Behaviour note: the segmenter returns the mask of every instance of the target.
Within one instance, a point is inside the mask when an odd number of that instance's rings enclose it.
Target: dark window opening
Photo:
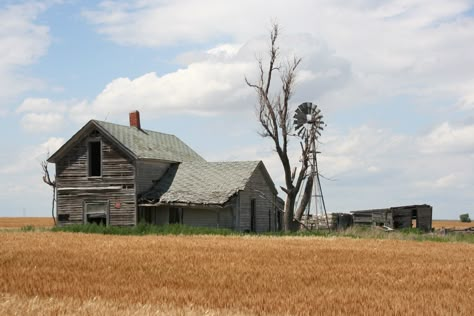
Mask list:
[[[89,167],[89,176],[93,177],[97,176],[98,177],[102,175],[101,170],[102,172],[101,163],[102,159],[101,154],[101,142],[99,141],[98,141],[89,142],[89,144],[88,163]]]
[[[87,214],[87,223],[92,224],[94,224],[106,226],[106,215],[104,214],[96,215],[98,214]]]
[[[250,205],[250,218],[251,220],[250,227],[251,225],[250,230],[252,232],[256,232],[256,200],[254,199],[252,199]]]
[[[170,209],[169,207],[169,224],[182,224],[183,222],[183,213],[182,209],[179,208],[175,208],[171,207]]]
[[[69,214],[58,214],[57,219],[58,217],[58,221],[69,221]]]

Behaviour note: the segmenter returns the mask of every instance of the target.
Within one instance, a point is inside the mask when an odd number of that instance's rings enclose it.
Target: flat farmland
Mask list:
[[[44,227],[52,227],[54,224],[52,217],[0,217],[0,228],[20,228],[25,226]]]
[[[460,229],[474,227],[474,222],[462,222],[458,220],[433,220],[432,224],[433,228],[437,229],[441,228]]]
[[[79,315],[108,314],[143,315],[219,315],[303,315],[326,314],[469,315],[474,314],[474,245],[465,243],[444,243],[366,239],[300,237],[148,236],[113,236],[107,235],[41,232],[0,232],[0,315],[73,314]]]

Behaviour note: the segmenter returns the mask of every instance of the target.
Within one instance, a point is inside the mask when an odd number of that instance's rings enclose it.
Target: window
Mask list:
[[[255,199],[251,199],[250,208],[250,228],[251,232],[256,232],[256,201]]]
[[[88,201],[84,203],[84,224],[90,223],[94,223],[100,225],[108,225],[108,217],[109,201]]]
[[[183,222],[183,209],[181,208],[176,208],[173,207],[169,208],[169,224],[182,224]]]
[[[98,177],[102,176],[102,165],[101,142],[99,141],[92,141],[88,143],[88,175],[91,177]]]

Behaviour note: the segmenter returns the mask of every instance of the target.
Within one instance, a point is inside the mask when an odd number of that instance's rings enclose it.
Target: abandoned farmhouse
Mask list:
[[[180,223],[195,226],[228,228],[242,231],[265,232],[279,229],[281,218],[276,208],[277,191],[262,161],[208,162],[176,136],[143,129],[141,127],[139,111],[130,113],[130,126],[124,126],[102,121],[92,120],[86,124],[49,158],[47,162],[56,163],[57,206],[58,225],[90,223],[125,226],[134,225],[141,221],[157,224]]]
[[[86,124],[49,158],[48,162],[56,164],[57,212],[57,223],[61,226],[72,224],[93,223],[118,226],[131,226],[141,222],[160,225],[167,224],[184,224],[192,226],[226,228],[244,232],[267,232],[281,229],[283,202],[277,195],[277,190],[263,163],[259,161],[208,162],[176,136],[142,129],[139,111],[129,113],[130,125],[126,126],[95,120],[91,120]],[[397,207],[330,214],[327,224],[312,225],[309,218],[305,226],[325,227],[332,230],[344,229],[353,225],[383,226],[392,229],[415,227],[425,231],[431,230],[432,206],[424,204]]]

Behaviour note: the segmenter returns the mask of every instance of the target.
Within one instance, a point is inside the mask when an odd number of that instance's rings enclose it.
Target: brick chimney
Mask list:
[[[130,127],[136,127],[137,129],[141,129],[140,118],[140,114],[138,110],[136,110],[134,111],[129,113]]]

